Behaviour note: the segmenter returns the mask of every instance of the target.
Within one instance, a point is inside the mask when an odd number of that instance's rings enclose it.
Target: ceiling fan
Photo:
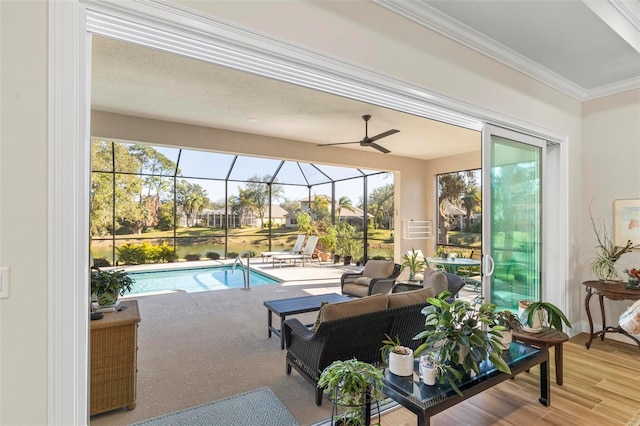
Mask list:
[[[372,137],[368,137],[368,122],[372,115],[363,115],[362,118],[365,122],[365,137],[361,141],[347,142],[338,143],[320,144],[317,146],[328,146],[350,144],[358,143],[362,146],[367,147],[371,147],[385,154],[391,152],[387,149],[373,142],[378,140],[391,135],[399,132],[399,130],[393,129],[384,132]]]

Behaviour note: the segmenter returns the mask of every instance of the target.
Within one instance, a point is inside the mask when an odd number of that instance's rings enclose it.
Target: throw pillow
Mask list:
[[[635,335],[640,335],[640,301],[637,301],[627,309],[621,316],[619,322],[620,327],[626,331],[630,334]]]
[[[322,311],[322,321],[331,321],[372,312],[383,310],[387,308],[387,300],[386,295],[378,294],[349,301],[336,303],[331,303],[323,307]]]
[[[364,285],[368,286],[372,278],[362,276],[364,277],[359,277],[353,281],[356,284]]]
[[[424,272],[424,279],[423,286],[432,288],[435,296],[437,297],[440,293],[444,291],[448,291],[448,283],[446,275],[442,272],[434,270],[430,268],[426,268]]]
[[[388,307],[389,309],[398,307],[407,306],[423,303],[426,303],[428,298],[434,297],[434,293],[431,287],[421,289],[403,292],[395,293],[387,295],[388,301]]]
[[[322,311],[324,306],[330,302],[324,301],[322,301],[320,307],[320,311],[319,309],[318,314],[315,322],[311,329],[312,332],[315,333],[319,327],[321,323],[322,319]]]

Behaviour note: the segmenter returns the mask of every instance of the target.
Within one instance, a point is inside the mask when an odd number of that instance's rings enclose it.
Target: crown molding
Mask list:
[[[585,89],[532,60],[472,28],[454,19],[420,0],[408,2],[400,0],[372,0],[377,4],[410,19],[423,26],[439,33],[482,54],[564,93],[576,99],[581,100],[585,97],[587,93]]]
[[[638,52],[640,53],[640,2],[636,1],[608,0],[609,1],[595,0],[583,0],[584,4],[622,38]]]
[[[518,71],[578,100],[583,101],[605,96],[640,87],[640,78],[605,86],[591,90],[587,90],[543,66],[470,27],[452,18],[420,0],[410,2],[399,0],[372,0],[377,4],[389,10],[399,14],[429,29],[439,33],[505,65]],[[609,0],[612,2],[627,5],[619,0]],[[635,18],[630,12],[628,16]]]
[[[623,81],[600,87],[595,89],[589,90],[583,100],[583,101],[587,101],[631,90],[640,89],[640,75],[639,77],[628,79]]]

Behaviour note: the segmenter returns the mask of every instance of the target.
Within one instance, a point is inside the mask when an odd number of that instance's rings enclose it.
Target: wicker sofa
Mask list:
[[[287,351],[286,358],[286,371],[289,376],[293,368],[315,387],[315,401],[318,406],[322,404],[323,389],[318,388],[316,384],[323,369],[335,361],[356,358],[361,361],[372,363],[381,362],[380,348],[385,335],[399,338],[403,345],[416,349],[419,342],[412,339],[424,326],[425,317],[421,312],[422,308],[427,305],[427,298],[434,296],[431,288],[392,294],[378,294],[344,302],[324,305],[319,312],[319,322],[315,331],[308,328],[296,318],[287,319],[284,323],[284,333]]]

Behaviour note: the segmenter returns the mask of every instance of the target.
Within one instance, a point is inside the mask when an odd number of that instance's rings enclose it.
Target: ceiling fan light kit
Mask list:
[[[317,146],[330,146],[352,144],[359,143],[360,146],[373,148],[385,154],[391,152],[391,151],[375,143],[375,141],[394,134],[399,132],[399,130],[393,129],[386,131],[374,136],[370,137],[368,135],[368,122],[371,118],[371,115],[363,115],[362,118],[365,122],[365,135],[363,139],[359,141],[347,142],[324,144],[320,144]]]

